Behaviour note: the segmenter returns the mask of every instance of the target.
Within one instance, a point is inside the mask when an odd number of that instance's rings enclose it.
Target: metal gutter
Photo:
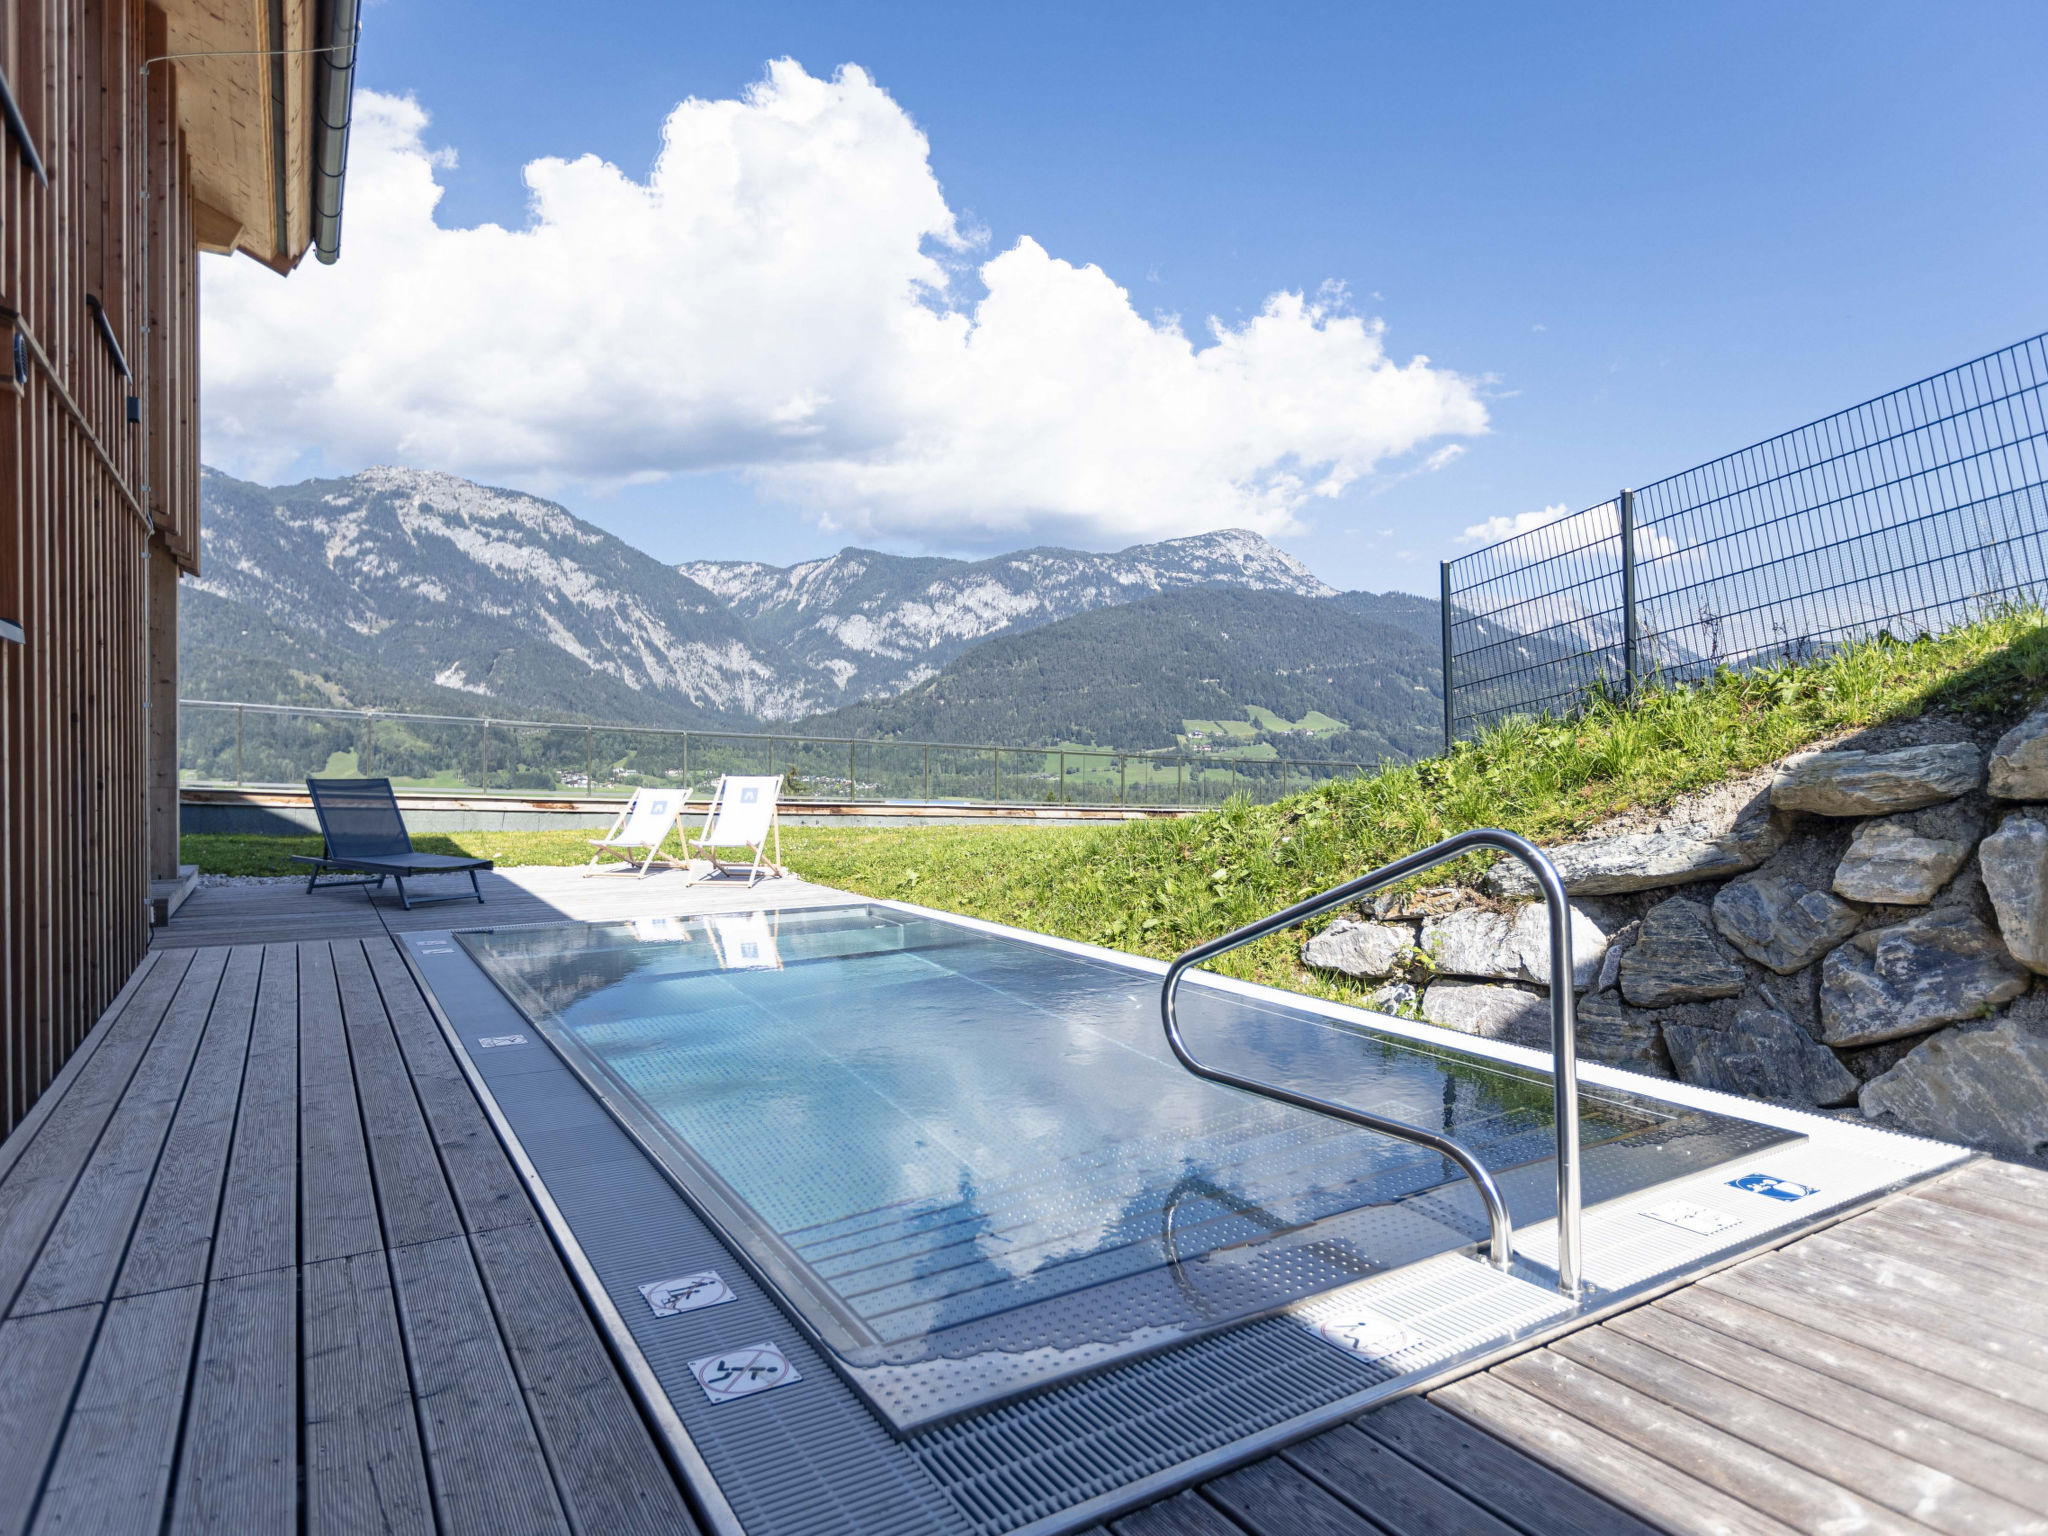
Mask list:
[[[319,41],[323,48],[316,56],[313,107],[315,117],[313,145],[312,234],[317,260],[332,265],[339,257],[343,191],[360,20],[359,0],[323,0]]]

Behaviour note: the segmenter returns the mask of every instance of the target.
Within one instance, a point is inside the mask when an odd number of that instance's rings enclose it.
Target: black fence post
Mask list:
[[[1622,585],[1624,679],[1622,692],[1625,698],[1632,697],[1639,671],[1635,544],[1634,531],[1635,495],[1634,490],[1625,488],[1619,494],[1619,527]]]
[[[1440,607],[1442,658],[1441,665],[1444,708],[1444,751],[1447,756],[1452,750],[1454,738],[1454,701],[1451,596],[1451,562],[1440,562]]]

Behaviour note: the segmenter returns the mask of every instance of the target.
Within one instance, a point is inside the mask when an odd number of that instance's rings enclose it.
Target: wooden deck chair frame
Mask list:
[[[685,839],[686,851],[693,849],[713,866],[702,878],[708,878],[712,872],[722,876],[738,873],[738,864],[729,865],[717,857],[719,847],[747,847],[753,852],[754,858],[748,870],[748,889],[752,888],[763,872],[763,863],[770,838],[774,841],[775,859],[766,865],[767,872],[778,877],[788,873],[781,864],[779,805],[780,776],[756,777],[728,775],[720,778],[709,807],[703,830],[697,837]],[[776,787],[767,822],[762,828],[759,843],[715,840],[729,785],[736,782],[750,783],[760,786],[773,783]]]
[[[650,790],[643,787],[634,791],[602,839],[590,839],[596,851],[583,873],[586,877],[593,874],[632,872],[642,879],[657,865],[669,868],[686,868],[686,861],[665,856],[660,852],[670,832],[676,829],[686,808],[687,790]],[[643,836],[626,842],[622,837],[628,830],[644,796],[669,795],[674,796],[673,809],[660,812],[659,833],[650,844]],[[645,859],[637,861],[627,849],[646,849]],[[607,853],[616,853],[622,862],[606,862]]]

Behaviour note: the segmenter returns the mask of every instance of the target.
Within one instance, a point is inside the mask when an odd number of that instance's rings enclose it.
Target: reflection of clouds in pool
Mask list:
[[[878,926],[869,914],[797,923],[786,913],[778,931],[783,970],[720,968],[709,944],[626,945],[632,964],[584,949],[547,956],[536,991],[558,1002],[563,1022],[742,1195],[769,1226],[789,1236],[843,1290],[875,1293],[931,1276],[926,1289],[994,1284],[1156,1234],[1164,1194],[1191,1173],[1290,1220],[1389,1152],[1412,1161],[1410,1149],[1196,1079],[1170,1058],[1159,1028],[1154,991],[1098,963],[919,921]],[[1432,1125],[1445,1113],[1445,1075],[1437,1062],[1309,1015],[1192,988],[1186,1018],[1198,1048],[1254,1072]],[[568,986],[552,967],[564,957],[579,980]]]

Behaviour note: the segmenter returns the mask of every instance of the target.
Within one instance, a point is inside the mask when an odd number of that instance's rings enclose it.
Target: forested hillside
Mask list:
[[[932,679],[887,702],[849,706],[806,723],[821,733],[869,737],[1042,744],[1065,742],[1128,749],[1171,748],[1189,720],[1244,720],[1256,708],[1297,722],[1317,711],[1349,728],[1315,737],[1254,730],[1217,751],[1263,746],[1289,756],[1406,760],[1437,749],[1442,717],[1437,643],[1418,624],[1401,625],[1364,617],[1345,601],[1223,588],[1196,588],[1068,618],[1024,634],[990,640],[964,654]],[[1412,599],[1401,598],[1393,608],[1413,619]]]

